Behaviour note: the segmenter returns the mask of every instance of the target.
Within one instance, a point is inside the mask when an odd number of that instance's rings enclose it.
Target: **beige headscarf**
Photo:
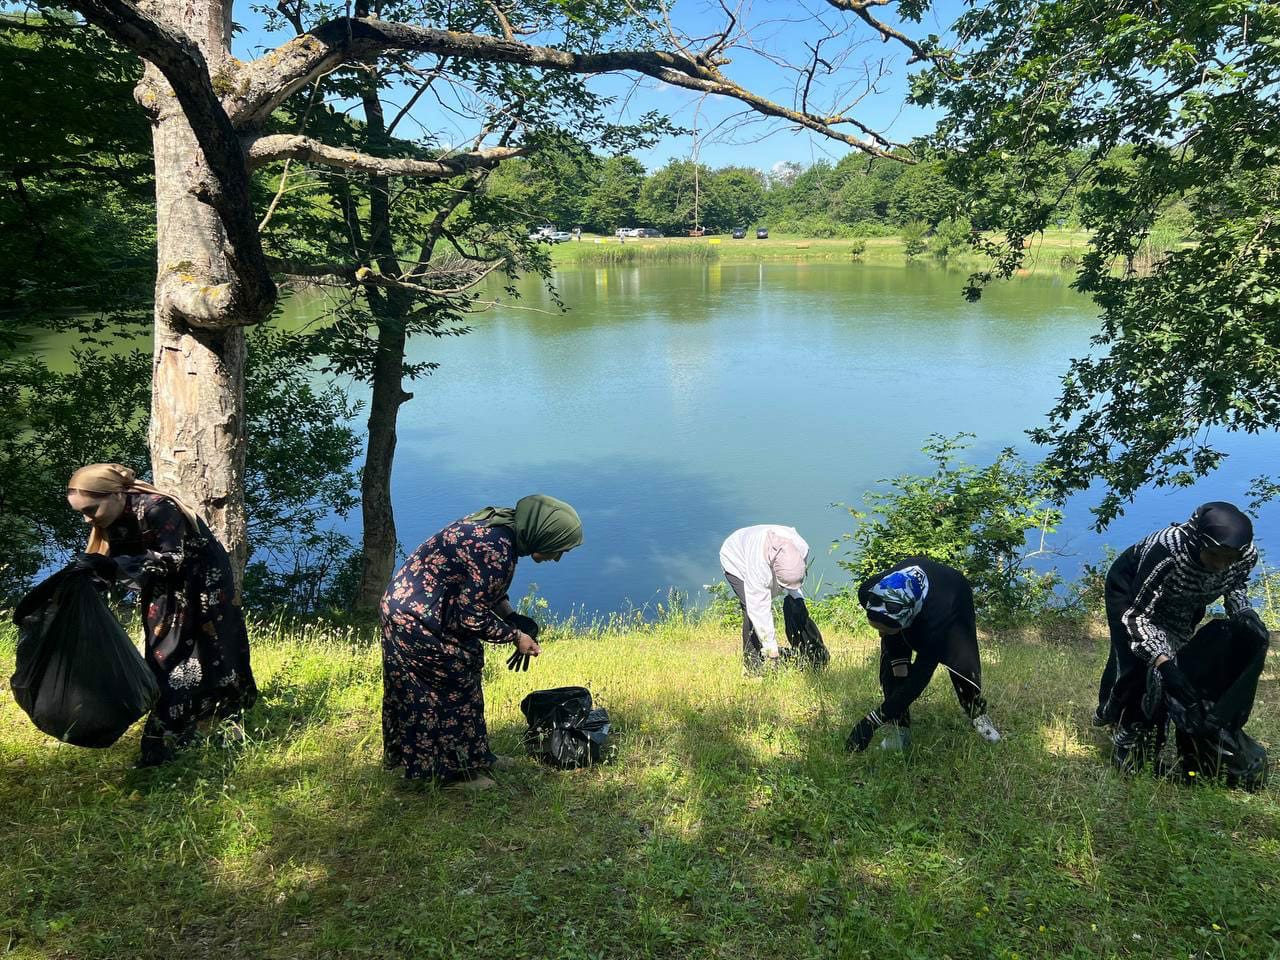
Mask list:
[[[802,590],[806,572],[806,558],[797,545],[790,540],[771,531],[766,536],[765,551],[772,572],[779,585],[788,590]]]
[[[196,512],[176,495],[160,490],[148,482],[138,480],[135,471],[118,463],[98,463],[82,467],[73,474],[68,483],[68,490],[78,490],[83,492],[104,494],[125,493],[148,493],[166,498],[177,506],[193,530],[198,530],[198,521]],[[93,526],[85,552],[92,554],[108,554],[109,546],[104,535],[97,527]]]

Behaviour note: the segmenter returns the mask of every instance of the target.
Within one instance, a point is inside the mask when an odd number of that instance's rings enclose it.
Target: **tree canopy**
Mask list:
[[[1280,5],[1258,0],[1172,0],[1157,4],[1136,0],[994,0],[968,10],[956,25],[959,50],[921,75],[913,92],[917,102],[946,108],[937,143],[945,152],[947,177],[971,205],[974,220],[998,228],[1000,236],[984,245],[996,264],[973,278],[970,293],[1017,268],[1033,236],[1051,223],[1066,191],[1077,193],[1080,223],[1091,232],[1090,247],[1074,283],[1099,304],[1102,322],[1093,354],[1073,361],[1047,425],[1033,431],[1066,493],[1101,478],[1109,488],[1096,512],[1099,525],[1108,523],[1143,485],[1189,485],[1222,462],[1214,431],[1263,432],[1280,427],[1280,105]],[[1174,242],[1156,243],[1166,225]],[[1258,480],[1260,493],[1272,489],[1266,477]]]

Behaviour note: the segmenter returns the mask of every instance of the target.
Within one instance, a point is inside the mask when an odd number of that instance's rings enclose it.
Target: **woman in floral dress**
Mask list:
[[[515,645],[517,653],[536,656],[541,652],[534,639],[504,619],[512,613],[507,596],[519,556],[531,556],[535,562],[553,561],[582,542],[582,525],[572,506],[545,495],[533,495],[521,499],[514,508],[488,508],[449,525],[421,545],[396,573],[381,603],[384,680],[383,724],[384,764],[389,769],[402,768],[407,779],[432,779],[443,784],[461,782],[477,788],[493,785],[487,775],[497,759],[488,746],[481,679],[485,643]]]
[[[119,464],[94,464],[78,470],[68,483],[68,501],[93,528],[81,564],[109,583],[122,583],[138,591],[145,627],[145,658],[160,685],[160,696],[145,724],[139,766],[157,765],[172,760],[178,749],[192,741],[198,722],[234,720],[256,701],[257,691],[250,664],[247,632],[228,554],[200,517],[177,497],[137,479],[134,471]]]

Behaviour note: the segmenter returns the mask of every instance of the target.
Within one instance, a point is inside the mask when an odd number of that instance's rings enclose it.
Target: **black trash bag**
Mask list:
[[[523,740],[528,755],[559,769],[575,769],[594,765],[606,761],[610,730],[609,712],[601,708],[593,708],[591,693],[585,687],[562,687],[546,690],[534,691],[524,698],[520,706],[529,726]]]
[[[1193,772],[1197,779],[1222,779],[1229,788],[1239,788],[1251,792],[1261,789],[1267,784],[1268,756],[1265,748],[1241,729],[1219,729],[1214,735],[1192,736],[1177,729],[1176,738],[1178,753],[1184,776]]]
[[[133,723],[150,711],[160,692],[154,675],[96,589],[91,571],[67,568],[39,584],[19,604],[12,617],[19,630],[15,671],[9,682],[15,699],[38,729],[67,743],[84,747],[102,748],[113,745]]]
[[[1218,619],[1207,622],[1177,654],[1175,661],[1206,699],[1198,704],[1184,705],[1164,691],[1158,671],[1150,670],[1144,708],[1160,729],[1159,745],[1163,745],[1164,719],[1173,720],[1178,758],[1177,768],[1184,780],[1222,779],[1229,787],[1252,791],[1263,788],[1267,780],[1268,759],[1266,749],[1243,730],[1253,708],[1258,682],[1266,662],[1268,639],[1255,633],[1247,624]]]
[[[783,610],[785,633],[794,653],[791,658],[801,666],[816,670],[824,669],[829,663],[830,655],[825,645],[818,627],[809,614],[804,600],[787,595],[783,602]]]

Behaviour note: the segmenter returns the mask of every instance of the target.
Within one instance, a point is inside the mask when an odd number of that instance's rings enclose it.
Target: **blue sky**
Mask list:
[[[746,1],[737,6],[742,26],[756,50],[737,48],[724,72],[742,85],[785,106],[794,106],[796,76],[774,61],[799,62],[807,59],[806,43],[814,43],[835,27],[847,27],[847,33],[823,43],[822,54],[837,64],[837,69],[814,88],[831,98],[844,88],[844,103],[854,90],[864,95],[853,115],[896,140],[908,140],[933,128],[934,114],[905,104],[908,73],[906,52],[896,44],[887,44],[853,16],[836,10],[821,0]],[[834,162],[853,149],[845,144],[792,128],[782,121],[752,115],[741,103],[669,87],[651,80],[619,75],[595,78],[591,86],[599,93],[616,97],[612,119],[621,123],[654,109],[666,114],[680,127],[699,129],[699,160],[713,167],[734,164],[768,170],[779,162],[794,161],[807,165],[824,158]],[[672,10],[672,23],[686,36],[706,36],[718,31],[726,17],[716,0],[678,0]],[[237,8],[237,21],[245,28],[235,42],[236,55],[248,59],[288,38],[268,34],[261,19],[243,4]],[[444,142],[467,139],[467,130],[440,108],[425,103],[413,113],[423,128],[435,130]],[[657,168],[673,157],[688,158],[692,154],[693,136],[668,137],[652,148],[633,151],[649,168]],[[963,8],[963,0],[940,0],[923,24],[906,24],[903,31],[911,34],[943,33]],[[874,90],[865,93],[868,70],[877,77]],[[889,7],[876,13],[895,24]]]

